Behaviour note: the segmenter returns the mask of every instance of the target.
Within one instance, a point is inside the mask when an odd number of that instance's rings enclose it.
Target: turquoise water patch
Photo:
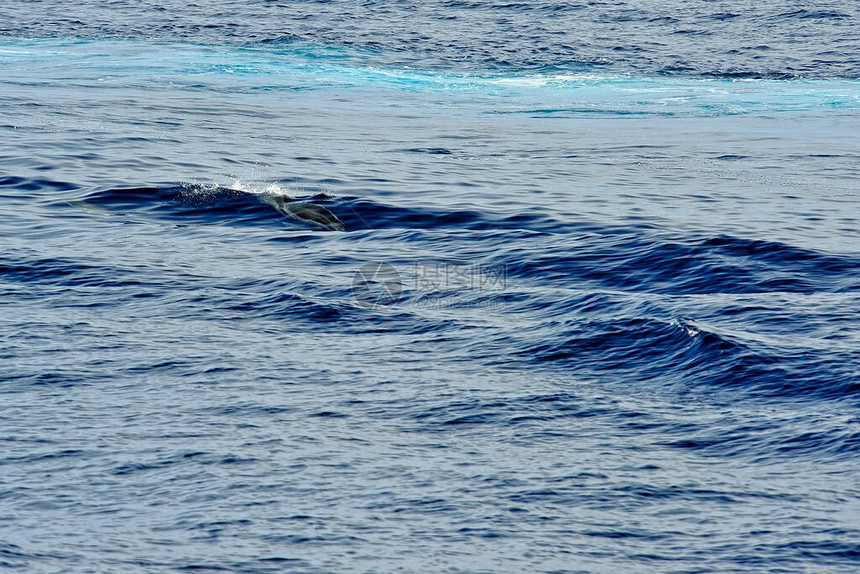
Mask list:
[[[0,43],[0,65],[8,82],[65,82],[74,84],[108,86],[141,85],[155,89],[202,89],[227,92],[297,90],[365,89],[433,95],[449,95],[452,103],[477,98],[493,112],[520,113],[551,116],[601,113],[688,116],[841,112],[850,113],[860,109],[860,80],[835,80],[709,79],[591,73],[558,69],[465,74],[428,70],[374,66],[368,55],[306,44],[297,47],[268,49],[110,40],[7,40]]]

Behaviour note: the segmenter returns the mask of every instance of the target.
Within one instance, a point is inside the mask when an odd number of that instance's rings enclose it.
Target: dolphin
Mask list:
[[[298,201],[282,195],[267,195],[264,196],[264,201],[275,208],[279,212],[291,218],[301,221],[315,224],[323,229],[337,231],[345,231],[345,227],[335,214],[323,207],[318,205],[302,201]]]

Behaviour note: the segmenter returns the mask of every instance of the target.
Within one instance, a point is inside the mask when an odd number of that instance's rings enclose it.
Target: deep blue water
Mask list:
[[[754,5],[747,2],[144,2],[67,3],[5,0],[0,8],[0,569],[25,572],[852,572],[860,568],[860,9],[830,0]],[[338,218],[345,232],[306,221],[308,209]],[[272,204],[285,196],[298,215],[289,218]]]

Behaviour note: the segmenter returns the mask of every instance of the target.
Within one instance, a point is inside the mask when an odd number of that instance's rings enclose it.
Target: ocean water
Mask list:
[[[0,14],[0,569],[24,572],[779,572],[853,572],[860,568],[860,13],[857,4],[822,0],[798,2],[503,2],[407,1],[91,2],[3,0]],[[307,220],[308,209],[337,218],[344,230]],[[293,218],[272,207],[278,197],[288,201]]]

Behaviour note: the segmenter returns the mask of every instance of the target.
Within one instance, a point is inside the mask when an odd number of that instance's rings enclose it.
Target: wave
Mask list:
[[[333,198],[324,194],[317,194],[311,197],[292,197],[277,185],[254,191],[221,186],[213,184],[177,184],[156,187],[152,186],[108,189],[51,200],[49,204],[56,209],[96,210],[114,216],[122,216],[136,220],[145,219],[169,222],[176,225],[280,226],[287,222],[284,212],[280,211],[268,200],[272,197],[285,197],[298,205],[308,204],[321,206],[332,203]],[[288,218],[294,226],[321,229],[320,225],[299,215]]]
[[[507,277],[519,280],[549,282],[557,286],[590,284],[601,289],[687,294],[784,292],[788,293],[849,292],[860,290],[860,278],[855,274],[860,262],[856,253],[832,254],[773,241],[727,235],[671,234],[646,224],[606,226],[579,219],[560,219],[556,214],[542,207],[482,208],[465,204],[440,206],[419,201],[405,205],[352,196],[340,196],[313,190],[298,190],[285,183],[254,187],[237,182],[228,187],[214,184],[173,184],[157,187],[132,187],[73,193],[49,203],[56,209],[99,209],[110,214],[169,222],[176,225],[287,226],[316,229],[314,225],[287,218],[265,200],[270,195],[284,196],[299,202],[321,206],[340,219],[348,232],[384,230],[388,233],[415,232],[479,232],[474,241],[489,240],[500,244],[495,257],[505,260]],[[2,180],[17,188],[74,189],[73,184],[62,182],[41,183],[23,178],[8,178]],[[551,251],[530,249],[530,244],[512,239],[545,237]]]
[[[178,223],[193,224],[248,224],[266,222],[271,222],[278,214],[270,207],[265,204],[254,194],[219,186],[170,185],[163,187],[145,187],[112,189],[90,193],[72,204],[78,208],[96,206],[118,214],[136,214]]]
[[[752,334],[755,330],[765,328],[768,322],[752,322],[733,334],[690,319],[673,319],[630,315],[609,317],[591,316],[558,329],[542,343],[525,348],[516,355],[517,361],[537,366],[554,365],[556,369],[574,369],[583,375],[600,379],[635,380],[640,390],[652,383],[690,395],[709,394],[713,400],[730,400],[739,396],[792,400],[800,398],[837,400],[856,399],[860,390],[860,381],[856,369],[860,356],[853,348],[835,345],[830,348],[812,348],[801,345],[791,348],[779,344],[779,337],[766,342]],[[768,320],[776,321],[774,312]]]
[[[508,256],[517,262],[507,266],[508,276],[551,282],[556,285],[581,285],[586,282],[602,289],[684,294],[784,292],[799,293],[828,292],[844,292],[860,290],[860,280],[854,271],[860,263],[856,254],[835,255],[803,249],[781,243],[728,236],[672,236],[645,233],[641,230],[618,228],[576,235],[568,248],[560,248],[550,253],[533,254],[523,249],[513,250]]]
[[[71,194],[58,199],[53,194],[47,202],[53,209],[95,210],[115,216],[123,216],[137,220],[146,219],[184,225],[270,226],[283,228],[284,223],[298,227],[317,228],[287,218],[266,201],[267,196],[283,196],[295,201],[324,207],[344,222],[347,231],[361,231],[378,229],[403,230],[459,229],[464,230],[502,230],[525,229],[536,232],[557,232],[563,224],[547,213],[537,208],[511,214],[483,212],[475,208],[452,208],[442,211],[431,206],[403,206],[350,196],[339,196],[317,191],[298,190],[287,184],[272,184],[255,187],[236,182],[230,186],[187,183],[110,189]],[[21,190],[73,190],[78,188],[72,184],[23,178],[7,178],[0,182],[0,190],[5,181],[10,188]]]

